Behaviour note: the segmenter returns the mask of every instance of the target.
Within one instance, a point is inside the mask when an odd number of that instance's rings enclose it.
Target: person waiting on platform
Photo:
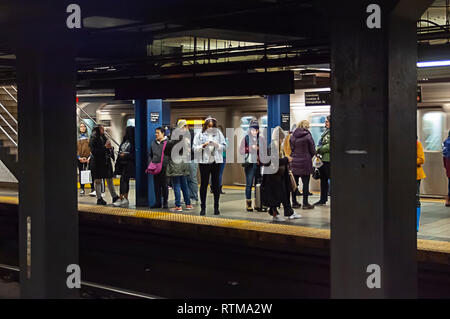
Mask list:
[[[417,209],[416,207],[417,215],[417,224],[416,222],[417,230],[418,233],[419,229],[419,224],[421,211],[420,192],[420,188],[421,180],[427,177],[423,169],[423,165],[425,162],[425,157],[423,147],[420,141],[417,138],[417,184],[416,199],[416,203]]]
[[[316,153],[314,141],[309,130],[310,123],[306,120],[302,120],[298,125],[297,129],[292,134],[290,138],[290,147],[292,151],[291,155],[292,159],[290,166],[297,184],[300,178],[301,178],[303,186],[303,209],[312,209],[315,207],[309,204],[308,200],[309,190],[309,185],[310,177],[313,172],[312,159]]]
[[[206,215],[206,203],[207,189],[209,182],[209,177],[211,176],[211,185],[214,195],[214,215],[220,215],[219,206],[220,193],[219,182],[220,167],[223,160],[223,152],[226,146],[225,138],[217,127],[217,120],[211,116],[208,116],[205,120],[202,131],[196,134],[194,140],[195,159],[198,160],[199,164],[201,179],[200,195],[201,205],[201,210],[200,215]]]
[[[245,156],[244,157],[245,162],[241,165],[244,167],[244,171],[246,179],[245,195],[246,199],[246,209],[249,213],[253,211],[251,193],[253,185],[258,183],[261,178],[260,169],[261,171],[261,165],[260,156],[259,152],[260,146],[266,145],[264,138],[260,135],[259,128],[259,122],[255,119],[250,121],[247,135],[245,135],[240,144],[240,154]],[[256,187],[255,190],[256,193]]]
[[[447,193],[445,205],[446,207],[450,207],[450,132],[449,130],[447,139],[443,142],[443,160],[444,166],[448,180],[448,195]]]
[[[192,204],[198,205],[198,184],[197,177],[198,163],[194,160],[194,156],[193,143],[195,134],[193,129],[189,127],[190,138],[191,136],[190,143],[190,156],[191,162],[190,160],[189,166],[190,172],[188,178],[187,176],[187,180],[191,203]],[[187,128],[187,123],[186,126]]]
[[[120,198],[114,204],[114,206],[119,207],[127,207],[129,204],[128,196],[129,190],[130,178],[135,178],[135,170],[136,172],[135,163],[135,128],[131,126],[126,127],[125,135],[119,149],[118,157],[116,161],[115,171],[115,175],[120,175]]]
[[[106,179],[107,185],[114,204],[119,198],[116,192],[113,183],[113,176],[112,159],[114,155],[111,141],[107,139],[104,133],[104,127],[101,125],[97,125],[93,130],[89,145],[92,153],[91,160],[91,172],[95,187],[97,198],[97,205],[106,205],[107,203],[103,200],[101,195],[102,179]]]
[[[86,126],[82,121],[79,127],[79,135],[77,145],[77,161],[79,172],[80,187],[81,191],[80,190],[80,195],[85,195],[85,185],[81,183],[81,171],[89,169],[89,165],[91,153],[89,146],[89,137]],[[95,192],[93,183],[91,183],[91,192]]]
[[[226,149],[228,146],[228,138],[225,138],[226,147],[224,149],[222,153],[223,157],[223,161],[220,168],[219,178],[219,182],[220,194],[225,194],[225,193],[222,188],[223,187],[223,183],[222,180],[223,174],[226,164]],[[223,127],[220,124],[218,127],[221,133],[225,136]]]
[[[185,119],[177,122],[177,128],[172,133],[172,139],[168,142],[167,149],[167,153],[169,154],[166,172],[166,177],[171,178],[175,199],[175,207],[169,209],[174,212],[182,212],[180,188],[183,195],[184,201],[186,206],[186,210],[191,210],[194,208],[191,204],[187,181],[187,177],[189,176],[190,172],[189,164],[190,160],[190,152],[185,152],[186,148],[188,151],[190,147],[190,136]],[[178,152],[173,148],[177,145],[181,146]]]
[[[161,158],[163,157],[162,168],[159,174],[153,175],[155,198],[155,203],[150,208],[168,208],[168,183],[166,174],[166,170],[168,161],[170,154],[165,148],[168,141],[165,135],[165,130],[161,127],[155,128],[155,140],[151,144],[150,152],[149,156],[151,162],[156,163],[161,163]],[[163,151],[164,149],[164,156],[162,157]]]
[[[273,131],[272,136],[272,142],[273,146],[268,148],[271,154],[273,150],[278,152],[278,169],[274,172],[269,172],[268,167],[273,165],[272,161],[264,165],[262,169],[263,173],[262,177],[261,192],[262,201],[265,206],[269,207],[269,215],[273,216],[273,221],[280,222],[285,221],[285,218],[280,217],[277,209],[282,203],[284,210],[284,216],[290,219],[297,219],[302,217],[293,211],[290,201],[290,180],[288,168],[289,158],[284,156],[282,143],[286,136],[281,127],[277,126]]]
[[[327,203],[328,197],[329,182],[328,181],[330,177],[330,150],[331,138],[330,133],[331,117],[327,116],[325,123],[325,130],[322,134],[317,148],[317,153],[321,158],[323,165],[319,168],[320,174],[320,200],[313,205],[315,206],[323,206]]]

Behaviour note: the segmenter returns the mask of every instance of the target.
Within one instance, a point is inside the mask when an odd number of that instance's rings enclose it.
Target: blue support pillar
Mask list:
[[[268,110],[267,114],[268,116],[267,139],[270,144],[271,139],[271,135],[272,129],[277,126],[281,126],[285,131],[289,131],[290,127],[290,94],[284,94],[280,95],[268,95]]]
[[[145,170],[149,162],[149,156],[151,143],[155,138],[155,129],[164,124],[169,124],[164,121],[170,122],[170,104],[162,101],[164,100],[137,100],[135,103],[136,147],[136,206],[152,206],[155,202],[153,176],[145,174]]]

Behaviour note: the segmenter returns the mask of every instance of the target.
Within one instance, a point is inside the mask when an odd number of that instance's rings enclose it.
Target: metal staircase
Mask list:
[[[18,140],[17,103],[17,88],[14,86],[1,86],[0,89],[0,159],[7,167],[16,178],[18,178]]]

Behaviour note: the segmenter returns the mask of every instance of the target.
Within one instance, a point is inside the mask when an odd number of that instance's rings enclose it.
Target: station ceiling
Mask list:
[[[293,69],[306,70],[308,65],[326,65],[329,60],[329,23],[324,10],[324,0],[168,0],[160,1],[126,0],[79,0],[74,2],[80,5],[83,21],[83,34],[77,60],[79,84],[83,88],[107,86],[113,81],[133,77],[157,78],[166,77],[185,77],[201,74],[209,75]],[[0,82],[15,81],[15,58],[11,43],[12,31],[11,23],[18,16],[25,16],[33,12],[36,19],[45,17],[52,8],[54,2],[47,0],[36,1],[26,0],[0,0]],[[448,25],[449,11],[445,0],[437,0],[424,14],[418,26],[423,29],[423,34],[428,34],[427,29],[436,25]],[[450,37],[450,31],[440,28],[440,37]],[[426,39],[421,43],[426,46],[433,41],[443,41]]]

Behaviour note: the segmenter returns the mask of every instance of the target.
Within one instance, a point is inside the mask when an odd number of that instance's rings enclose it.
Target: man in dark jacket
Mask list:
[[[162,157],[163,157],[162,168],[160,173],[156,175],[153,175],[154,179],[155,200],[155,204],[150,208],[168,208],[168,184],[167,180],[166,171],[168,160],[168,155],[167,151],[164,146],[166,145],[168,140],[162,127],[158,127],[155,131],[155,140],[152,142],[150,152],[150,161],[154,163],[160,163]],[[164,158],[162,155],[163,153],[164,148]],[[161,197],[162,199],[162,206],[161,203]]]

